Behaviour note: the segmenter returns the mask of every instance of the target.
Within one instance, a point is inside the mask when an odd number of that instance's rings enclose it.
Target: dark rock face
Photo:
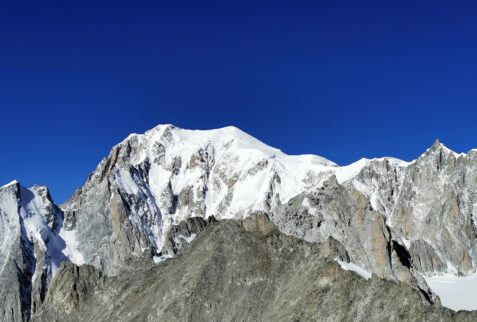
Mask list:
[[[78,267],[71,263],[63,264],[49,291],[43,307],[33,316],[33,321],[271,321],[470,321],[477,319],[477,313],[465,312],[456,313],[442,307],[438,304],[431,305],[421,302],[419,292],[408,286],[373,277],[367,281],[353,272],[342,270],[334,258],[346,256],[343,246],[332,238],[323,243],[310,243],[285,235],[272,227],[263,215],[256,214],[247,221],[239,222],[227,220],[212,224],[174,258],[165,261],[156,266],[137,265],[134,272],[113,277],[105,277],[97,270],[90,266]]]
[[[167,255],[171,257],[177,253],[181,249],[185,247],[195,238],[197,234],[203,231],[211,224],[217,222],[217,221],[214,217],[210,217],[206,220],[200,217],[191,217],[181,222],[177,225],[172,226],[168,233],[167,232],[166,240],[162,249],[160,256]]]
[[[50,291],[45,299],[44,306],[50,306],[53,302],[55,306],[55,310],[57,310],[66,316],[70,315],[76,308],[88,300],[92,296],[95,289],[100,288],[105,280],[100,271],[91,266],[87,265],[77,266],[68,262],[63,262],[58,272],[52,282],[52,284],[56,287]]]

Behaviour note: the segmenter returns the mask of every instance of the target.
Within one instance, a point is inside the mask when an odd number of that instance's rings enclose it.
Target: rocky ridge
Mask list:
[[[214,223],[198,235],[196,239],[176,256],[157,265],[149,265],[150,261],[136,263],[134,272],[108,277],[92,266],[84,265],[79,267],[71,263],[64,263],[56,276],[43,306],[34,317],[33,321],[259,321],[472,321],[477,317],[475,312],[453,312],[437,304],[431,305],[422,302],[419,292],[404,284],[398,284],[373,276],[368,281],[352,271],[343,271],[335,259],[347,257],[345,247],[331,237],[323,243],[311,243],[280,233],[264,214],[256,214],[243,221],[224,220]]]

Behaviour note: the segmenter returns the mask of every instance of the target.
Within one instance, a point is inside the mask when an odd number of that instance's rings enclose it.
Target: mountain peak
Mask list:
[[[442,146],[442,144],[439,139],[436,139],[432,146],[432,148],[436,148]]]
[[[439,150],[443,152],[448,155],[448,154],[452,154],[455,158],[457,158],[461,156],[465,156],[467,154],[463,153],[458,153],[453,150],[449,148],[437,139],[436,140],[432,146],[428,150],[428,152],[438,151]]]
[[[431,152],[434,151],[438,151],[436,150],[442,149],[446,151],[444,152],[451,152],[456,153],[450,149],[443,144],[439,139],[436,139],[432,146],[427,150]]]
[[[3,188],[8,187],[13,185],[17,185],[20,183],[16,180],[14,180],[2,186],[0,186],[0,188]]]

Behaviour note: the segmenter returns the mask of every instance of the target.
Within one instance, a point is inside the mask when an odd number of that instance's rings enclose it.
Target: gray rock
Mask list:
[[[453,312],[438,305],[421,302],[419,292],[408,286],[373,277],[368,281],[353,272],[342,270],[334,259],[343,252],[344,247],[331,238],[323,243],[310,243],[286,235],[271,227],[263,215],[255,215],[243,223],[226,220],[211,225],[175,258],[167,260],[156,266],[146,268],[141,262],[135,272],[107,278],[91,266],[78,267],[71,263],[64,263],[53,282],[43,306],[33,317],[33,321],[239,321],[474,321],[477,317],[477,312]]]

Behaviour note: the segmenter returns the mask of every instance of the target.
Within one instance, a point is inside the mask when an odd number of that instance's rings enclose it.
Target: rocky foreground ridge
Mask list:
[[[101,271],[89,265],[77,266],[71,263],[63,263],[52,284],[43,306],[34,316],[32,321],[249,321],[476,321],[477,312],[454,312],[437,304],[431,306],[422,302],[420,293],[408,286],[381,279],[375,275],[367,280],[352,272],[342,270],[335,258],[346,259],[346,252],[341,244],[331,237],[324,243],[310,243],[279,232],[264,214],[253,214],[244,221],[223,220],[212,224],[174,258],[157,265],[143,259],[137,261],[130,272],[112,277],[104,276]]]
[[[174,263],[187,260],[188,244],[198,235],[216,236],[207,227],[227,227],[213,222],[232,219],[240,221],[257,212],[265,214],[281,234],[295,237],[298,243],[324,245],[331,239],[342,246],[344,260],[353,263],[374,274],[372,281],[360,281],[367,285],[394,285],[419,296],[419,311],[424,304],[424,312],[431,312],[437,299],[427,287],[422,275],[444,272],[466,275],[475,272],[476,264],[477,149],[461,155],[451,151],[438,141],[422,155],[411,163],[391,158],[363,159],[343,168],[321,157],[312,155],[289,156],[232,127],[207,131],[193,131],[176,128],[171,125],[161,125],[141,135],[133,134],[118,144],[67,202],[59,207],[53,202],[46,187],[36,186],[27,190],[16,181],[0,188],[0,319],[10,321],[29,320],[36,312],[48,317],[59,293],[51,279],[61,280],[63,274],[79,274],[85,270],[100,283],[94,294],[100,294],[101,283],[126,283],[126,272],[134,266],[137,282],[171,275],[184,269],[193,274],[192,268],[178,268]],[[327,269],[325,257],[318,257],[315,269]],[[366,294],[371,297],[382,293],[374,286]],[[275,283],[285,290],[286,286],[270,278],[267,283]],[[72,314],[82,314],[81,309],[73,305]],[[351,274],[330,263],[341,274]],[[298,265],[309,265],[294,257]],[[183,306],[185,298],[174,298]],[[184,254],[169,261],[185,248]],[[364,301],[364,297],[355,297],[353,301]],[[286,301],[274,293],[277,301]],[[175,317],[187,317],[185,311]],[[292,265],[285,259],[282,265]],[[318,300],[315,305],[325,305]]]

